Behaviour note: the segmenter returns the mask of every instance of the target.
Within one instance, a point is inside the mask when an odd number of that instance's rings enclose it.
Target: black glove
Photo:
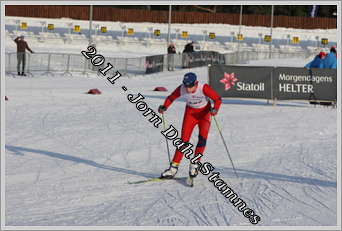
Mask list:
[[[167,109],[164,105],[160,105],[158,109],[158,112],[161,114],[163,114]]]
[[[215,108],[210,108],[209,110],[211,114],[211,115],[215,116],[218,112]]]

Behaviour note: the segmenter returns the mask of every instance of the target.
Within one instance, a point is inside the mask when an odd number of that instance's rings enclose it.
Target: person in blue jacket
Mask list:
[[[322,68],[322,63],[326,55],[326,53],[325,52],[321,52],[317,55],[316,55],[314,59],[303,67],[307,68]]]
[[[320,68],[325,68],[336,69],[337,67],[337,56],[336,47],[334,46],[332,46],[330,50],[330,51],[322,62],[321,61]]]

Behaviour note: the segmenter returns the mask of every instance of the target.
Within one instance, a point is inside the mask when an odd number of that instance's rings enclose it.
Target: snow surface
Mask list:
[[[121,77],[114,86],[97,76],[89,77],[69,77],[6,78],[6,94],[9,99],[6,104],[6,225],[45,226],[73,225],[90,226],[214,226],[251,225],[248,220],[226,199],[217,190],[203,175],[199,175],[193,188],[186,187],[183,181],[169,181],[132,185],[127,183],[157,176],[168,166],[165,139],[158,130],[125,98],[128,93],[143,94],[149,107],[156,111],[165,98],[178,84],[186,70],[169,73],[161,73],[131,78]],[[227,183],[261,218],[259,225],[302,225],[307,226],[336,225],[336,119],[336,109],[311,106],[305,102],[280,102],[277,107],[259,100],[224,99],[218,118],[240,179],[235,176],[214,123],[211,128],[203,162],[211,162]],[[180,131],[184,106],[183,100],[177,100],[166,113],[167,124],[172,124]],[[187,176],[188,162],[184,157],[178,174],[181,178]],[[195,68],[203,83],[207,80],[207,68]],[[98,88],[104,93],[98,96],[83,94],[91,88]],[[155,86],[166,86],[170,92],[152,92]],[[190,142],[196,143],[198,134],[196,129]],[[124,85],[129,89],[126,94],[120,87]]]
[[[71,77],[60,76],[50,77],[37,74],[34,78],[5,76],[7,102],[5,106],[6,125],[5,130],[6,139],[5,154],[6,161],[5,178],[6,194],[5,221],[6,226],[177,226],[253,226],[203,175],[199,175],[193,188],[186,187],[184,180],[156,182],[132,185],[127,183],[158,176],[168,165],[168,160],[165,139],[160,132],[162,128],[157,129],[126,98],[126,94],[143,94],[149,107],[156,111],[167,95],[178,86],[186,70],[133,76],[122,77],[112,86],[104,78],[96,75],[84,76],[75,74]],[[216,127],[212,124],[206,149],[202,162],[211,162],[222,178],[261,218],[258,225],[273,226],[337,226],[336,190],[337,112],[334,108],[315,107],[303,101],[280,101],[276,107],[263,100],[225,98],[217,117],[240,179],[235,176]],[[185,103],[178,99],[166,113],[166,121],[180,130]],[[294,59],[251,61],[249,65],[302,66],[310,60]],[[165,53],[161,50],[145,51],[136,46],[106,51],[122,57],[139,56],[154,52]],[[67,50],[71,53],[79,53],[85,46],[53,46],[30,43],[31,49],[42,51],[60,51]],[[198,74],[201,82],[207,82],[207,67],[191,69]],[[178,177],[187,177],[188,161],[184,158],[179,169]],[[101,96],[84,94],[91,88],[99,88],[102,92]],[[151,91],[158,86],[165,86],[169,92]],[[14,47],[13,42],[6,39],[6,52]],[[190,142],[196,145],[198,132],[196,128]],[[126,86],[129,90],[125,93],[120,86]],[[172,156],[174,149],[169,142]]]

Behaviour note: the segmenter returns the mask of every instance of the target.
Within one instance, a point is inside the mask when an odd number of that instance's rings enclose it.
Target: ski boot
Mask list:
[[[189,176],[193,178],[197,176],[198,174],[198,168],[199,166],[196,162],[195,164],[191,163],[190,162],[189,169]]]
[[[190,162],[189,169],[189,176],[186,181],[187,184],[191,187],[193,187],[194,183],[194,180],[193,180],[198,174],[198,168],[199,166],[196,162],[195,164],[191,163]]]
[[[171,163],[169,168],[167,169],[162,173],[161,174],[160,178],[163,179],[170,179],[174,178],[174,177],[176,174],[178,170],[178,165],[174,163]]]

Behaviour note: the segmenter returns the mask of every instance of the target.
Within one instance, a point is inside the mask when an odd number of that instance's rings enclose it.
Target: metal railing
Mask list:
[[[26,53],[26,59],[25,72],[30,76],[37,74],[55,75],[56,74],[67,75],[71,76],[75,73],[80,73],[86,75],[98,72],[99,67],[94,67],[83,55],[79,54],[55,53],[33,53],[35,54]],[[274,58],[279,58],[279,59],[296,57],[297,58],[306,58],[314,54],[309,52],[303,53],[286,53],[261,51],[241,51],[239,52],[235,52],[223,54],[225,60],[225,64],[242,64],[252,60],[256,60]],[[117,70],[123,75],[130,75],[145,74],[146,68],[146,55],[145,57],[131,58],[123,58],[105,57],[104,66],[108,62],[112,64],[114,68],[111,69],[113,75]],[[5,54],[5,71],[7,75],[16,75],[17,71],[17,54],[15,52]],[[184,54],[173,54],[173,70],[183,69],[183,64],[182,62]],[[164,71],[168,70],[168,54],[164,55],[163,69]]]

